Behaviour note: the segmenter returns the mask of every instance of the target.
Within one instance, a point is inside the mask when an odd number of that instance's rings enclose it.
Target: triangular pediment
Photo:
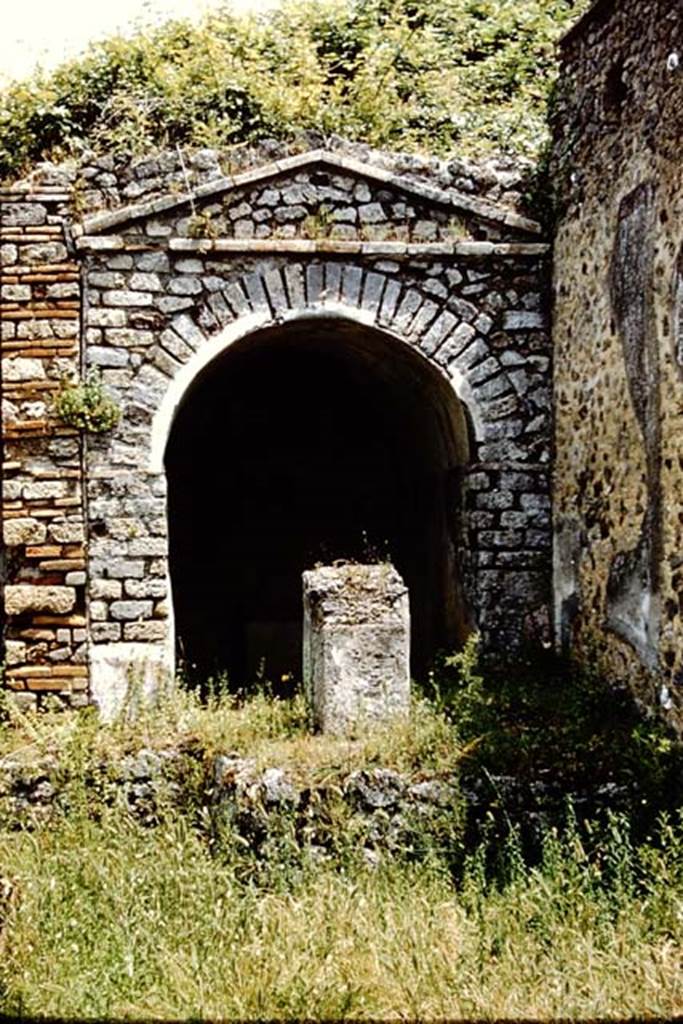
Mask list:
[[[351,241],[399,241],[425,243],[465,238],[496,241],[536,240],[541,234],[541,225],[506,208],[450,189],[444,189],[341,154],[319,148],[236,174],[213,179],[186,192],[167,195],[86,217],[76,233],[85,236],[120,234],[131,239],[141,235],[158,239],[173,238],[307,239],[318,238]]]

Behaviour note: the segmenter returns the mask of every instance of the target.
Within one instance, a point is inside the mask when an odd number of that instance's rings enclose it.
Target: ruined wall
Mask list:
[[[683,130],[683,10],[678,0],[600,0],[562,42],[561,73],[555,113],[552,170],[560,211],[555,250],[554,336],[556,441],[555,490],[555,573],[557,634],[587,661],[598,655],[617,677],[629,679],[648,704],[658,703],[675,717],[680,715],[683,678],[683,185],[679,152]]]
[[[43,500],[46,514],[68,499],[73,530],[82,526],[82,480],[86,491],[86,548],[64,547],[37,564],[45,576],[33,577],[32,553],[15,534],[8,537],[8,581],[35,582],[31,601],[47,601],[47,586],[62,585],[67,618],[52,642],[29,632],[35,625],[5,599],[7,638],[28,643],[12,650],[11,687],[29,686],[24,680],[55,677],[54,658],[90,680],[90,693],[103,706],[134,664],[171,665],[173,638],[164,447],[177,405],[194,377],[229,345],[296,319],[335,317],[387,337],[387,359],[401,361],[401,347],[424,359],[466,409],[472,422],[471,448],[459,482],[459,557],[472,621],[490,642],[507,649],[525,640],[548,642],[550,594],[549,472],[551,451],[550,344],[547,314],[548,250],[537,225],[496,200],[514,198],[519,180],[512,172],[469,174],[471,168],[375,156],[364,151],[355,156],[316,150],[263,164],[258,151],[245,171],[224,164],[217,153],[162,154],[131,164],[100,157],[72,170],[73,207],[69,231],[71,287],[70,363],[49,364],[44,375],[55,385],[60,376],[96,368],[123,413],[114,431],[100,436],[72,434],[47,415],[43,435],[32,435],[24,458],[55,482],[66,467],[71,475]],[[28,408],[4,405],[5,445],[29,416]],[[8,192],[7,211],[20,195],[38,207],[34,183]],[[16,352],[3,352],[5,377],[19,372]],[[41,379],[41,370],[32,364],[24,367],[28,391]],[[29,267],[28,253],[18,253],[17,276]],[[31,316],[43,299],[24,293]],[[58,539],[51,527],[44,540]]]

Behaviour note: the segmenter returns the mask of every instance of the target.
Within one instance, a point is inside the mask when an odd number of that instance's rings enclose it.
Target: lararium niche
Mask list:
[[[390,559],[409,586],[412,622],[411,667],[414,677],[424,676],[438,651],[459,644],[470,629],[462,585],[461,469],[468,461],[472,439],[467,416],[450,383],[421,355],[383,332],[342,319],[310,318],[262,330],[235,343],[206,366],[188,388],[174,418],[164,458],[168,482],[169,552],[178,663],[197,681],[225,673],[232,688],[244,687],[260,675],[277,685],[284,676],[301,677],[302,571],[324,561]]]

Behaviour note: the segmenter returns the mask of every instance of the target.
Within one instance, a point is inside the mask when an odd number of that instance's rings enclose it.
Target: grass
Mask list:
[[[379,732],[361,725],[347,737],[316,735],[310,731],[308,712],[303,694],[297,692],[289,699],[273,699],[266,687],[256,691],[246,701],[217,688],[203,700],[194,692],[179,687],[155,705],[144,708],[131,721],[123,718],[111,725],[101,724],[92,708],[80,714],[67,714],[57,710],[30,717],[7,709],[8,725],[0,730],[0,760],[5,757],[30,760],[61,751],[75,764],[111,761],[146,747],[158,750],[171,746],[200,748],[207,760],[214,754],[230,752],[252,759],[257,769],[275,765],[288,770],[294,777],[348,772],[369,766],[390,768],[402,772],[452,771],[465,751],[452,724],[427,700],[415,694],[409,716],[399,718]]]
[[[111,764],[144,747],[192,749],[206,768],[215,753],[232,751],[253,758],[258,766],[283,766],[303,784],[327,783],[357,768],[390,767],[417,778],[426,773],[456,777],[463,765],[490,764],[497,751],[509,769],[512,744],[523,742],[523,771],[534,759],[530,732],[545,721],[545,701],[520,713],[512,740],[506,723],[496,747],[492,722],[497,713],[490,681],[479,676],[467,651],[451,696],[415,697],[410,716],[377,735],[363,730],[347,740],[310,736],[303,699],[276,700],[262,691],[243,701],[215,694],[204,703],[181,689],[130,721],[103,727],[91,713],[17,716],[8,710],[0,721],[0,760],[33,762],[54,753],[69,767],[69,801],[49,818],[22,826],[0,823],[0,1013],[22,1016],[197,1019],[208,1018],[513,1018],[672,1016],[683,1012],[683,814],[661,814],[644,840],[628,818],[608,813],[600,824],[576,823],[570,810],[562,827],[546,827],[539,858],[526,861],[520,831],[511,822],[505,839],[486,840],[463,856],[448,830],[425,833],[419,851],[398,848],[368,860],[352,815],[341,813],[326,824],[337,833],[327,852],[294,836],[285,810],[260,854],[229,826],[213,830],[195,805],[163,807],[153,827],[130,814],[124,801],[95,799],[91,785],[94,765]],[[572,745],[587,729],[575,706],[587,704],[573,692],[571,708],[563,722],[555,700],[553,738],[565,734]],[[512,699],[512,684],[500,692],[499,719]]]
[[[531,870],[520,864],[514,841],[508,844],[502,881],[488,880],[476,853],[455,882],[438,853],[417,866],[389,859],[373,870],[351,854],[336,864],[306,863],[301,871],[261,887],[236,876],[229,851],[217,858],[180,816],[146,830],[114,811],[96,823],[83,818],[65,818],[51,829],[0,835],[0,863],[15,892],[5,912],[0,963],[0,1011],[18,1015],[200,1019],[260,1017],[595,1017],[657,1014],[666,1017],[683,1011],[683,975],[680,970],[683,935],[683,826],[665,825],[656,843],[634,851],[618,828],[601,842],[602,859],[590,861],[575,834],[548,834],[543,863]]]

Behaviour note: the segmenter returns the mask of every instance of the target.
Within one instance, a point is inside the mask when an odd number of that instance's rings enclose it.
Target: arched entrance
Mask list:
[[[285,673],[301,673],[301,571],[320,561],[389,557],[406,580],[411,594],[413,674],[423,676],[437,651],[461,641],[468,627],[459,574],[460,468],[467,462],[470,442],[465,412],[448,382],[421,354],[379,331],[344,320],[316,318],[270,327],[238,341],[208,364],[187,389],[175,415],[166,450],[171,575],[178,656],[199,678],[225,671],[232,687],[247,685],[260,671],[274,683]]]

